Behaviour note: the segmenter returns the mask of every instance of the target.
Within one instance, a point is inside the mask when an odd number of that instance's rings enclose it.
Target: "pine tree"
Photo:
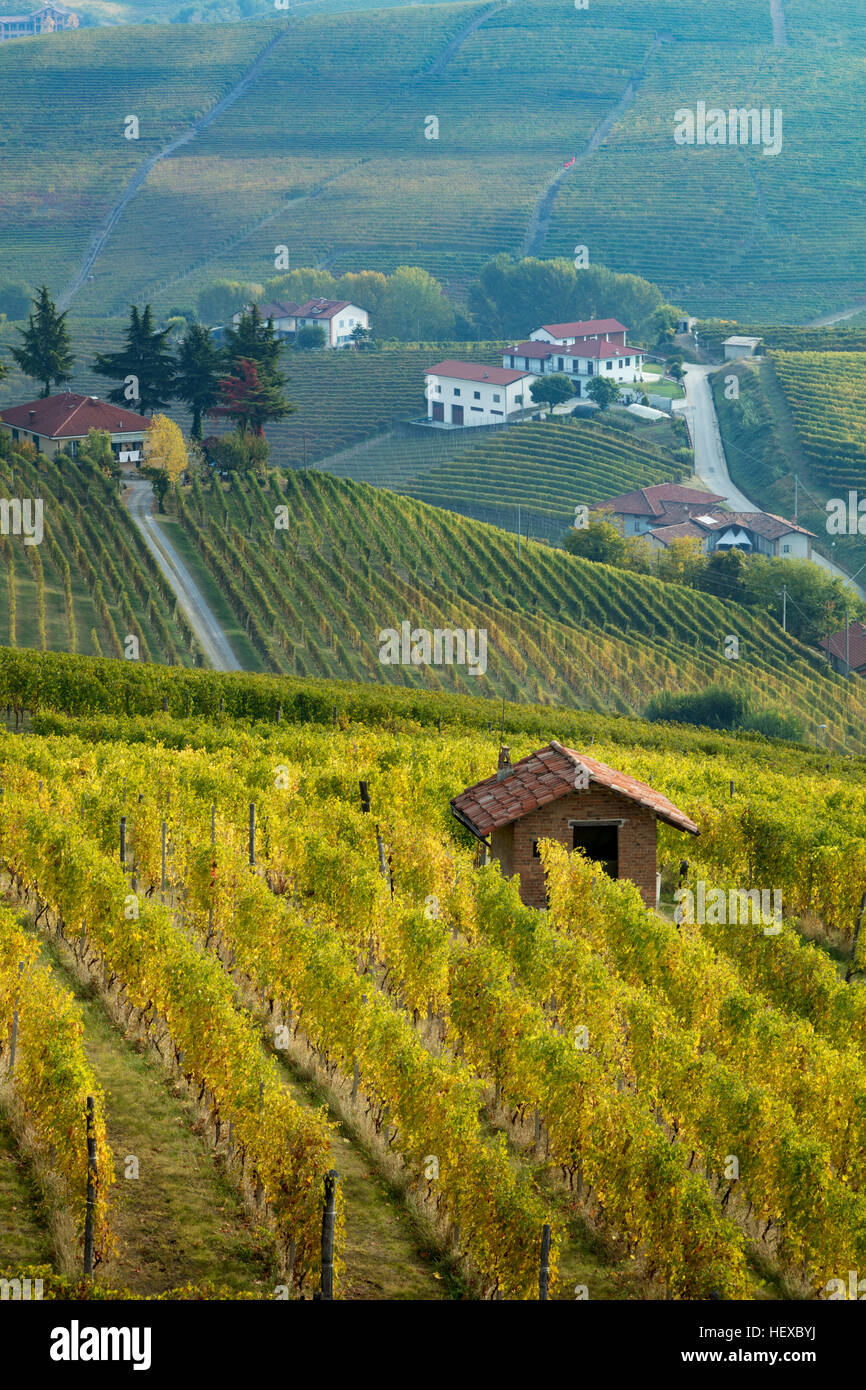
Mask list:
[[[65,323],[66,311],[59,314],[44,284],[33,301],[33,309],[29,315],[27,328],[17,330],[23,340],[22,347],[11,349],[15,361],[25,374],[41,382],[43,398],[49,396],[52,383],[58,385],[69,380],[74,360],[68,330]]]
[[[208,412],[218,399],[220,378],[224,373],[224,363],[220,352],[207,328],[194,323],[189,328],[178,349],[174,390],[177,398],[189,406],[193,413],[191,436],[196,439],[202,439],[202,416]]]
[[[133,304],[124,348],[115,353],[98,353],[92,369],[102,376],[121,381],[121,385],[108,393],[108,399],[116,404],[137,407],[143,414],[150,414],[170,403],[174,396],[175,365],[167,342],[171,329],[154,330],[150,304],[141,313]]]
[[[252,305],[249,310],[243,312],[237,326],[225,329],[225,359],[232,373],[243,359],[255,363],[259,370],[259,375],[271,375],[277,385],[282,388],[286,382],[279,373],[278,366],[283,346],[270,321],[263,321],[257,305]]]

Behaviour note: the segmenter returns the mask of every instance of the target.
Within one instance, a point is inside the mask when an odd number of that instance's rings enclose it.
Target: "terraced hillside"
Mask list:
[[[712,378],[717,413],[730,472],[736,484],[765,509],[783,516],[795,516],[816,535],[812,545],[862,582],[866,555],[866,539],[856,531],[858,513],[854,519],[854,531],[828,532],[827,500],[840,497],[847,505],[849,490],[862,497],[866,484],[863,437],[863,383],[866,372],[866,353],[773,352],[761,364],[729,363]],[[726,399],[724,381],[733,372],[739,379],[739,400]]]
[[[6,645],[123,658],[126,638],[136,637],[141,659],[169,663],[194,664],[198,657],[197,645],[182,614],[176,610],[175,597],[118,500],[117,486],[99,472],[82,473],[77,467],[16,454],[0,459],[0,491],[5,498],[41,500],[44,541],[29,545],[24,533],[0,535],[4,589],[0,606],[0,641]]]
[[[836,491],[866,487],[866,353],[837,353],[829,354],[772,352],[771,360],[793,418],[797,433],[813,474],[819,482]]]
[[[388,492],[319,473],[290,472],[286,477],[207,488],[196,482],[175,501],[190,552],[221,590],[258,654],[262,669],[292,675],[349,678],[633,713],[642,711],[659,690],[698,690],[718,679],[731,680],[760,699],[797,710],[810,731],[819,708],[831,747],[866,748],[860,721],[866,709],[858,690],[826,674],[826,667],[770,622],[754,618],[747,610],[677,586],[583,561],[540,543],[527,543],[518,558],[517,538],[485,525]],[[471,674],[467,664],[386,664],[379,633],[405,623],[430,629],[454,627],[488,632],[486,665]],[[728,633],[740,637],[740,658],[734,672],[722,653]]]
[[[241,24],[148,26],[134,32],[106,27],[16,44],[0,53],[0,140],[18,153],[8,176],[0,256],[11,277],[32,282],[47,272],[52,291],[62,291],[137,168],[230,94],[272,38],[254,81],[193,139],[155,164],[115,221],[74,302],[77,314],[114,318],[134,297],[167,309],[219,275],[261,281],[273,274],[275,245],[288,245],[292,264],[326,264],[335,271],[420,264],[445,280],[458,300],[485,259],[502,250],[519,253],[530,240],[541,254],[571,254],[575,243],[588,244],[591,260],[647,276],[692,309],[746,318],[804,317],[857,300],[863,281],[858,115],[862,102],[862,30],[829,14],[794,6],[787,46],[773,47],[768,0],[731,0],[723,14],[707,0],[595,1],[585,12],[536,0],[396,6],[375,10],[336,1]],[[752,148],[682,148],[673,141],[673,113],[699,99],[784,110],[783,151],[773,159]],[[577,161],[563,178],[550,208],[542,204],[553,177],[573,155]],[[130,112],[141,118],[140,140],[123,139],[123,121]],[[425,139],[426,116],[439,118],[438,139]],[[555,108],[556,121],[537,118]]]
[[[421,500],[513,530],[519,505],[525,534],[536,534],[558,540],[573,520],[577,504],[591,506],[616,495],[664,481],[679,480],[690,471],[688,464],[678,463],[662,449],[632,439],[629,434],[591,422],[565,418],[525,424],[500,431],[460,453],[459,457],[428,470],[398,490]]]

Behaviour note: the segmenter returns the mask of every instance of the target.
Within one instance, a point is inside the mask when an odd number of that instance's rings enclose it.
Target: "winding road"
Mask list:
[[[736,487],[729,474],[709,378],[718,369],[716,365],[703,365],[685,364],[683,382],[686,393],[686,405],[682,412],[688,420],[695,451],[695,473],[709,488],[711,492],[721,496],[732,510],[740,512],[757,512],[762,509]],[[862,598],[866,599],[866,588],[839,566],[813,549],[812,558],[814,563],[853,588]]]
[[[174,593],[207,660],[213,669],[221,671],[238,671],[242,669],[221,627],[180,555],[161,529],[153,512],[153,491],[149,480],[133,477],[124,491],[123,500],[132,519]]]

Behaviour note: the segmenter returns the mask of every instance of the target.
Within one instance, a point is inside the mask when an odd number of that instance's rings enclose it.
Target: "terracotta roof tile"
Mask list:
[[[507,777],[499,780],[496,774],[466,789],[451,800],[452,811],[470,824],[479,836],[486,836],[494,829],[500,828],[574,790],[574,772],[581,767],[589,774],[590,782],[605,788],[653,811],[657,818],[691,834],[699,834],[698,826],[682,811],[655,789],[584,754],[552,741],[548,745],[516,763]]]

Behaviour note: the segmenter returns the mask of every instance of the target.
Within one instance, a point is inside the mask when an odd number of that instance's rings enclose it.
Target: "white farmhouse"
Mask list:
[[[369,328],[369,315],[367,311],[345,301],[335,301],[314,299],[301,306],[296,315],[296,331],[308,326],[321,326],[326,331],[326,347],[340,347],[350,344],[352,331],[357,327]]]
[[[473,363],[445,360],[427,369],[425,375],[428,406],[428,419],[432,422],[461,426],[475,426],[497,424],[533,405],[529,389],[540,373],[527,370],[509,369]]]
[[[506,348],[503,357],[503,367],[531,370],[537,375],[562,373],[570,377],[575,389],[575,396],[585,396],[587,383],[595,376],[602,376],[618,384],[641,382],[644,356],[641,351],[612,341],[606,338],[584,339],[567,346],[534,339]]]
[[[301,327],[320,326],[326,331],[325,347],[340,347],[350,345],[352,332],[357,325],[369,330],[369,312],[345,301],[332,301],[321,299],[313,299],[302,304],[274,301],[258,305],[260,315],[264,321],[272,321],[277,334],[282,337],[292,337]],[[235,327],[252,306],[247,305],[231,317]]]
[[[530,340],[565,346],[577,343],[605,340],[624,348],[627,341],[627,328],[615,319],[592,320],[544,325],[530,333]]]

